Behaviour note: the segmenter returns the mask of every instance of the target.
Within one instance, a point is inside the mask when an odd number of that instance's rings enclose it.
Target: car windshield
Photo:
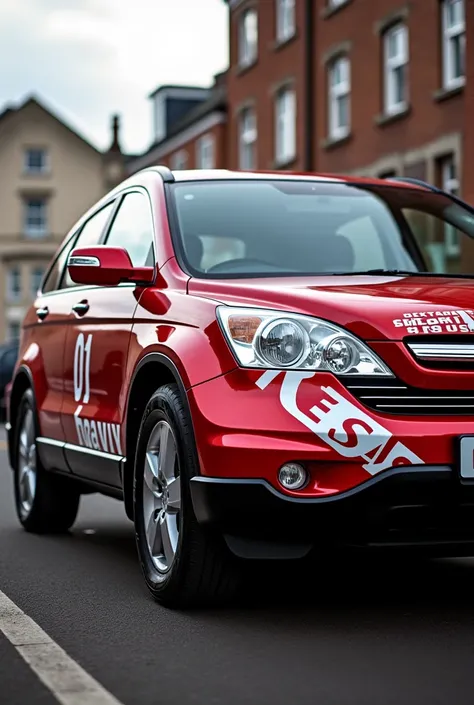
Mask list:
[[[177,182],[171,185],[169,193],[176,226],[173,235],[178,256],[189,273],[199,278],[229,278],[271,276],[292,276],[389,271],[469,275],[474,272],[474,213],[446,196],[421,189],[385,184],[378,185],[310,180],[247,180]]]

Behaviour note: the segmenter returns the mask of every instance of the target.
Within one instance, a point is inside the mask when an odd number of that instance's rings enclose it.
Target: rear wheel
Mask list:
[[[14,483],[16,512],[22,525],[27,531],[35,533],[57,533],[66,532],[73,524],[76,518],[79,506],[80,494],[70,479],[49,473],[43,468],[37,452],[36,441],[38,429],[33,391],[27,388],[20,403],[16,425]]]
[[[191,429],[177,385],[169,384],[159,388],[151,398],[145,410],[139,435],[135,467],[134,490],[134,511],[137,546],[145,581],[154,598],[160,603],[177,608],[211,602],[219,602],[235,594],[240,584],[237,562],[228,550],[221,538],[205,531],[198,523],[194,514],[188,480],[197,473],[197,464]]]

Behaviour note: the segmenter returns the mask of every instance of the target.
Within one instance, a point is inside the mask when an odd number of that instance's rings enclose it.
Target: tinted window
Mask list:
[[[455,204],[446,196],[419,189],[400,186],[334,183],[306,180],[270,181],[230,180],[177,183],[170,186],[171,204],[176,212],[178,227],[173,234],[175,243],[187,266],[196,276],[223,277],[315,274],[353,272],[377,268],[410,270],[474,272],[474,231],[474,215],[461,205]],[[431,254],[441,249],[450,253],[443,258]],[[438,228],[429,224],[431,220],[438,221]]]
[[[59,284],[63,270],[66,264],[70,252],[73,248],[78,234],[77,232],[67,243],[60,252],[49,271],[41,291],[44,293],[48,293],[56,290],[59,288]]]
[[[74,248],[93,246],[97,245],[99,241],[113,209],[114,203],[112,202],[103,208],[94,215],[85,223],[80,232],[79,237],[75,243]],[[70,277],[67,269],[65,269],[63,279],[61,284],[61,288],[65,288],[69,287],[78,286]]]
[[[106,241],[106,245],[127,249],[134,267],[154,266],[153,238],[153,223],[150,205],[147,197],[141,193],[135,192],[126,195],[115,217]]]

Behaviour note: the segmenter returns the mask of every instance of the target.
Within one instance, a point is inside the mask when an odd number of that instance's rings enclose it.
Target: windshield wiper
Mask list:
[[[343,272],[333,272],[332,276],[346,276],[379,275],[395,276],[430,277],[459,278],[474,278],[474,274],[444,273],[436,272],[418,271],[394,269],[389,269],[378,268],[366,270]]]

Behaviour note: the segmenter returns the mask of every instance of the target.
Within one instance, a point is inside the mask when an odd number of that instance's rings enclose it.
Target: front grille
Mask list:
[[[450,369],[454,370],[459,369],[469,370],[474,369],[474,345],[472,335],[468,339],[464,336],[453,337],[449,336],[445,336],[445,341],[441,337],[429,336],[420,336],[416,341],[412,338],[405,338],[405,343],[410,352],[419,364],[427,368],[436,369]]]
[[[340,378],[350,393],[365,406],[381,413],[403,415],[423,415],[434,416],[439,415],[474,416],[474,390],[442,390],[422,389],[406,385],[398,379],[364,378],[353,378],[349,379]]]

